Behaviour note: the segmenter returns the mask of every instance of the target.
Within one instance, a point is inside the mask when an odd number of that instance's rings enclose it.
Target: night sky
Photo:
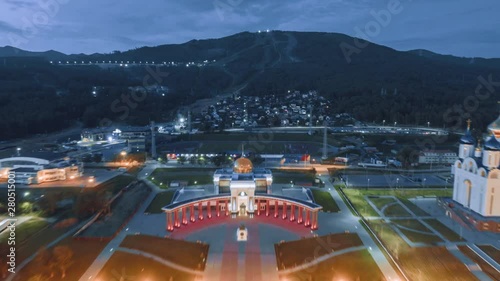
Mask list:
[[[0,0],[0,46],[9,45],[32,51],[58,50],[67,53],[79,53],[110,52],[114,50],[126,50],[147,45],[151,46],[172,43],[182,43],[193,39],[216,38],[226,36],[243,31],[272,30],[313,31],[335,32],[356,35],[356,29],[365,30],[365,26],[374,20],[373,12],[388,11],[388,5],[400,2],[396,12],[391,14],[391,19],[365,39],[400,50],[427,49],[438,53],[472,57],[500,57],[500,1],[494,0],[329,0],[95,0]]]

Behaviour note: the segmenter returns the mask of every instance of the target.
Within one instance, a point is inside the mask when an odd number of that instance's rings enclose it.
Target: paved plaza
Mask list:
[[[223,216],[209,219],[205,216],[203,220],[188,224],[171,232],[166,230],[166,214],[144,214],[145,210],[157,193],[163,191],[148,182],[153,191],[132,219],[101,253],[80,280],[94,280],[97,275],[126,236],[131,235],[143,234],[185,240],[195,242],[200,241],[210,245],[204,275],[206,280],[226,280],[230,281],[249,280],[253,281],[262,280],[278,280],[278,274],[274,249],[274,244],[284,241],[292,241],[315,235],[324,235],[332,233],[356,233],[364,244],[361,248],[367,249],[369,253],[387,280],[399,280],[400,276],[389,262],[384,254],[359,221],[359,217],[354,216],[335,189],[330,181],[329,176],[325,175],[320,177],[325,183],[324,190],[329,192],[341,210],[336,213],[319,213],[319,229],[313,231],[303,225],[270,216],[260,215],[253,218],[242,217],[234,218]],[[423,220],[434,217],[453,230],[458,230],[458,226],[443,214],[445,213],[436,206],[435,199],[422,199],[413,201],[430,215],[419,217],[394,197],[394,204],[398,204],[408,213],[401,217],[395,216],[388,217],[384,213],[386,206],[381,211],[367,198],[369,203],[381,216],[376,218],[389,221],[400,219],[408,219],[417,220],[429,228],[433,235],[444,241],[440,244],[447,247],[450,252],[467,266],[472,269],[472,273],[481,280],[489,280],[474,262],[461,253],[456,247],[462,245],[472,245],[476,241],[481,241],[500,246],[493,233],[488,241],[483,240],[483,235],[464,229],[458,231],[471,242],[450,242]],[[404,231],[420,231],[402,228],[394,227],[396,232],[412,247],[421,247],[430,245],[411,241],[405,236]],[[244,242],[238,242],[236,238],[237,228],[243,224],[248,230],[248,240]],[[210,186],[196,188],[190,187],[185,190],[192,193],[189,197],[193,197],[211,191]],[[144,180],[151,173],[155,166],[149,166],[142,170],[138,176]],[[301,193],[301,188],[285,191],[289,186],[281,185],[281,192]],[[379,176],[381,180],[386,177]]]

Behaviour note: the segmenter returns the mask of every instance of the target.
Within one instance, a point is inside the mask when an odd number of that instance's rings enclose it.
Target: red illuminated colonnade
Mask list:
[[[272,216],[300,224],[304,224],[305,227],[309,227],[313,230],[318,229],[318,213],[323,207],[314,203],[281,196],[264,194],[262,195],[256,194],[254,198],[254,204],[253,213],[248,213],[249,217],[260,216]],[[191,200],[173,203],[161,209],[166,213],[166,229],[173,232],[175,228],[179,228],[183,225],[196,222],[198,220],[210,219],[214,216],[218,217],[231,215],[236,216],[235,212],[232,215],[229,209],[231,197],[227,194],[222,195],[215,195],[196,198]]]

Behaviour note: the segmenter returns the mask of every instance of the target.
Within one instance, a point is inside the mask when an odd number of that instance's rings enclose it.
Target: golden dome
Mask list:
[[[234,162],[234,164],[233,171],[236,173],[251,173],[253,169],[253,165],[252,163],[249,159],[242,157],[238,159]]]

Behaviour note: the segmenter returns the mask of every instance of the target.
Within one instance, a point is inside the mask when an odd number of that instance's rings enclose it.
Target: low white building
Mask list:
[[[45,158],[29,157],[15,157],[0,159],[0,178],[7,178],[9,172],[16,172],[16,182],[23,184],[35,184],[70,179],[74,179],[82,176],[83,172],[83,166],[74,160],[64,159],[60,157],[61,155],[49,153],[44,153]]]
[[[418,163],[421,164],[453,164],[458,158],[457,152],[453,152],[448,150],[428,150],[426,151],[422,151],[419,155]]]

